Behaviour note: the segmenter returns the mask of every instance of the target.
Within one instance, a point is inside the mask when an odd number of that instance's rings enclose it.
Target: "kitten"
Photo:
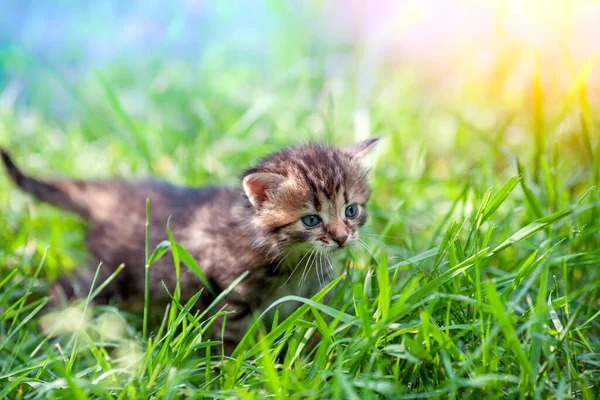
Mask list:
[[[362,158],[378,140],[369,139],[350,147],[338,147],[316,144],[308,144],[288,148],[267,157],[243,174],[240,188],[218,187],[191,188],[179,187],[163,182],[86,181],[63,179],[37,179],[24,174],[17,167],[6,152],[0,150],[2,159],[11,178],[21,189],[32,194],[40,200],[83,216],[91,224],[86,243],[94,265],[103,262],[98,282],[102,282],[123,262],[126,268],[103,290],[100,301],[117,300],[125,308],[144,303],[145,211],[146,198],[150,198],[150,249],[166,239],[166,224],[169,217],[174,238],[195,258],[217,293],[225,289],[246,270],[250,273],[238,284],[219,306],[232,313],[214,323],[215,336],[222,339],[224,354],[230,354],[247,330],[253,313],[264,309],[277,299],[289,294],[312,297],[326,281],[325,274],[319,273],[316,262],[324,263],[323,255],[349,245],[358,240],[358,230],[367,220],[366,204],[371,194]],[[150,269],[150,295],[153,308],[163,309],[170,299],[161,282],[173,293],[176,281],[172,259],[163,256]],[[61,289],[68,297],[86,295],[91,284],[92,271],[81,272],[73,279],[61,278],[50,291],[54,295]],[[181,295],[184,302],[203,288],[202,282],[187,268],[181,267]],[[215,298],[205,289],[198,305],[205,308]],[[284,318],[298,306],[286,303],[280,312]],[[301,286],[298,280],[302,277],[305,281]]]

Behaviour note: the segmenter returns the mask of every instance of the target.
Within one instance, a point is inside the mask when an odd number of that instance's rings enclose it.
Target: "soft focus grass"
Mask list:
[[[489,96],[488,87],[467,88],[452,99],[423,88],[408,73],[385,67],[366,98],[354,62],[344,61],[332,69],[326,56],[303,58],[301,46],[260,66],[229,58],[226,52],[211,50],[197,65],[167,59],[149,63],[113,62],[72,83],[51,66],[31,60],[53,84],[18,104],[7,87],[0,101],[0,143],[10,149],[19,163],[32,173],[81,177],[158,177],[185,185],[238,184],[237,176],[258,158],[286,145],[311,139],[344,145],[364,138],[361,121],[368,121],[370,134],[384,137],[372,170],[373,197],[369,207],[371,218],[360,247],[334,265],[339,279],[286,320],[278,322],[266,337],[259,324],[228,363],[215,355],[218,344],[208,337],[211,316],[197,314],[191,304],[173,304],[162,323],[152,327],[147,339],[142,334],[142,316],[126,314],[109,305],[62,316],[72,333],[48,339],[39,328],[47,281],[85,264],[82,221],[18,193],[4,176],[0,180],[0,398],[289,398],[523,398],[597,398],[600,389],[599,272],[599,181],[598,112],[587,102],[586,87],[574,78],[570,97],[547,96],[533,79],[528,92],[516,100]],[[72,102],[66,117],[49,112],[56,83]],[[320,298],[330,288],[336,295],[325,307]],[[314,349],[307,345],[315,334],[322,338]]]

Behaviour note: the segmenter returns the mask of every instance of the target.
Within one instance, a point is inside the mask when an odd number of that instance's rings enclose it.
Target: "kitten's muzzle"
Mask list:
[[[348,234],[344,233],[342,233],[333,237],[333,241],[334,241],[339,245],[337,246],[342,247],[348,238]]]

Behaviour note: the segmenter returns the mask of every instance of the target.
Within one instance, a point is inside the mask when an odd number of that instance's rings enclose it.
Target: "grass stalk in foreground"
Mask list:
[[[145,234],[145,271],[144,294],[144,300],[143,323],[143,333],[142,335],[145,340],[148,338],[147,333],[148,328],[149,308],[150,270],[149,248],[150,213],[150,202],[149,198],[146,199]]]

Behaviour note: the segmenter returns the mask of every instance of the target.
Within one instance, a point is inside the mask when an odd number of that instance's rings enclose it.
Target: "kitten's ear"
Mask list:
[[[243,178],[243,186],[245,193],[253,206],[258,206],[261,204],[276,192],[285,179],[285,177],[281,175],[273,173],[261,173],[258,172],[254,173],[250,173]]]
[[[371,151],[374,147],[380,140],[379,138],[370,138],[361,142],[344,148],[345,151],[351,155],[356,158],[360,158],[364,157],[367,153]]]

